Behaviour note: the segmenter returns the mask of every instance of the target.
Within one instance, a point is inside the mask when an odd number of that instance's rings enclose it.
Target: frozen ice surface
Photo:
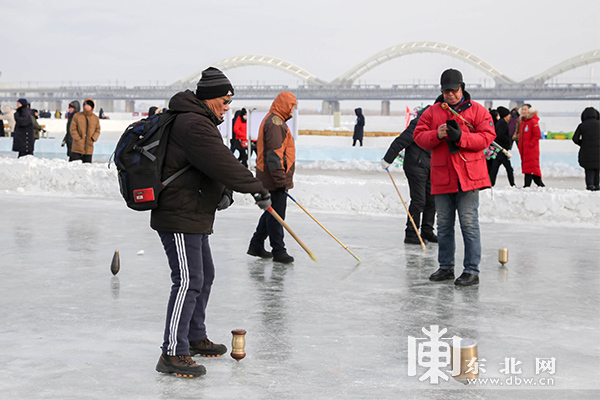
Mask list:
[[[130,211],[116,198],[50,197],[0,192],[0,234],[2,245],[0,292],[1,338],[4,349],[0,377],[0,399],[327,399],[566,399],[598,398],[600,386],[599,306],[600,302],[600,228],[564,225],[558,228],[526,223],[482,223],[483,256],[480,286],[459,289],[450,282],[432,284],[427,277],[437,268],[435,244],[426,249],[402,244],[405,214],[378,216],[357,213],[316,211],[312,214],[359,257],[359,263],[290,201],[286,221],[319,259],[315,264],[286,233],[287,247],[297,261],[288,266],[246,256],[247,244],[261,212],[255,206],[239,204],[217,214],[215,233],[210,240],[217,271],[207,315],[208,337],[231,348],[231,329],[246,329],[246,358],[236,363],[228,354],[216,359],[196,358],[208,371],[206,376],[188,381],[154,371],[159,356],[167,299],[170,286],[169,269],[157,234],[148,227],[149,214]],[[419,379],[426,371],[418,366],[416,376],[408,376],[408,337],[423,338],[422,329],[434,325],[448,329],[448,334],[477,339],[480,359],[485,359],[485,377],[507,379],[499,370],[507,357],[520,361],[521,378],[553,378],[553,386],[465,386],[451,378],[436,385]],[[556,374],[535,373],[535,358],[556,358]],[[115,249],[119,249],[121,269],[117,276],[111,276],[110,265]],[[504,268],[498,262],[498,248],[509,248],[509,260]],[[462,271],[462,242],[457,240],[457,275]],[[144,248],[144,257],[136,256]]]

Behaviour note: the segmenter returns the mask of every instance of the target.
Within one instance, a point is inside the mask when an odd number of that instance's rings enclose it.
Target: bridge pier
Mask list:
[[[324,100],[322,103],[321,114],[324,115],[332,115],[336,112],[340,112],[340,105],[339,101],[334,101]]]
[[[126,100],[125,103],[125,112],[130,113],[131,111],[131,113],[135,111],[135,101],[133,100]]]
[[[390,116],[390,101],[388,100],[384,100],[381,104],[381,115],[384,116]]]
[[[491,100],[485,100],[484,103],[484,107],[489,110],[489,109],[493,109],[493,101]]]
[[[520,109],[524,103],[524,101],[522,100],[510,100],[509,103],[509,109],[511,110],[516,107],[520,107],[518,108]]]
[[[110,112],[114,112],[114,100],[97,100],[94,109],[94,110],[98,114],[101,108],[105,113]]]

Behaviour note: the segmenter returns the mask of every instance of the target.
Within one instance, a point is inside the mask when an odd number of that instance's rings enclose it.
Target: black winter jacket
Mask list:
[[[416,118],[413,119],[405,131],[393,141],[385,155],[384,160],[391,165],[402,149],[405,149],[405,154],[403,164],[403,169],[415,172],[421,171],[426,172],[428,176],[430,170],[431,150],[425,150],[420,147],[414,142],[413,133],[422,114],[429,106],[427,106],[418,113]]]
[[[577,128],[572,139],[574,143],[580,146],[580,149],[578,159],[580,166],[586,169],[600,169],[600,116],[599,111],[592,107],[587,107],[582,113],[581,118],[582,122]]]
[[[496,122],[495,127],[496,138],[495,141],[498,145],[502,146],[504,149],[509,150],[512,148],[513,142],[512,137],[510,134],[509,123],[502,118]]]
[[[12,151],[15,151],[28,154],[33,154],[34,150],[34,130],[31,110],[25,106],[21,106],[16,111],[14,115],[15,121],[15,126]]]
[[[357,108],[354,110],[357,117],[357,119],[354,128],[353,139],[362,140],[363,140],[364,132],[365,119],[363,114],[362,112],[362,108]]]
[[[158,208],[151,211],[151,227],[157,231],[177,233],[203,234],[212,234],[216,206],[224,194],[231,196],[231,190],[243,193],[257,193],[263,189],[262,184],[237,160],[228,147],[224,145],[222,137],[216,126],[222,122],[206,104],[195,96],[189,89],[173,96],[169,103],[169,109],[177,113],[169,138],[162,179],[166,179],[191,163],[192,167],[171,183],[160,193]]]

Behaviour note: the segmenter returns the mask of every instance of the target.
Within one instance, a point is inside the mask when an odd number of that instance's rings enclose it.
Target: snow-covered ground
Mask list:
[[[529,222],[537,224],[564,225],[600,226],[600,192],[583,191],[583,176],[572,176],[579,170],[562,164],[544,168],[547,187],[522,189],[509,188],[504,174],[499,174],[497,186],[492,190],[481,191],[480,200],[480,215],[482,221],[503,222]],[[365,161],[338,162],[332,161],[316,161],[308,164],[298,164],[294,188],[291,192],[295,199],[307,209],[333,213],[384,214],[396,215],[406,213],[388,175],[375,164]],[[85,164],[58,159],[46,159],[29,156],[18,159],[0,156],[0,191],[6,193],[16,193],[28,196],[99,198],[120,198],[115,165],[104,162]],[[392,168],[392,173],[405,201],[409,201],[408,185],[401,168]],[[252,197],[235,193],[236,206],[248,207],[252,205]],[[516,175],[517,183],[522,184],[522,176]]]

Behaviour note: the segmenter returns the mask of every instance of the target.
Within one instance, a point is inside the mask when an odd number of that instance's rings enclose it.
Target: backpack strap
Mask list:
[[[192,166],[190,163],[189,165],[183,168],[171,176],[163,182],[162,183],[163,186],[166,186],[177,178],[190,168]]]

